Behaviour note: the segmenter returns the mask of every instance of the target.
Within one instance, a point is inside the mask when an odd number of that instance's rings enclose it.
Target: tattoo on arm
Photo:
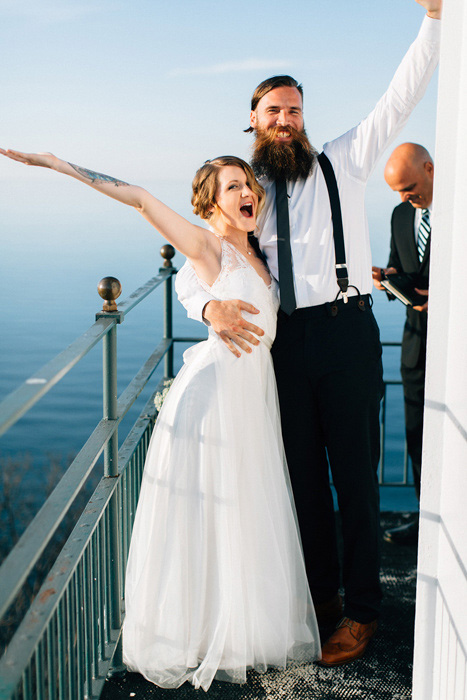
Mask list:
[[[70,163],[68,163],[76,172],[87,179],[91,180],[92,183],[98,182],[109,183],[113,183],[116,187],[123,186],[129,186],[128,183],[122,181],[107,175],[100,173],[95,172]]]

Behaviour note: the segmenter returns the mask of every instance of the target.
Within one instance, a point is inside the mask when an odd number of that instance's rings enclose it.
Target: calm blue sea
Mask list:
[[[57,234],[51,239],[40,232],[32,239],[29,230],[27,242],[21,235],[10,236],[5,245],[0,290],[2,297],[0,348],[0,400],[68,345],[94,322],[94,315],[102,306],[96,290],[97,282],[106,275],[117,276],[123,284],[123,300],[156,273],[160,264],[159,246],[164,242],[152,236],[132,247],[117,228],[95,237],[88,231],[84,236],[87,246],[66,245]],[[33,488],[35,479],[51,456],[63,460],[77,453],[101,417],[102,405],[102,360],[100,344],[0,440],[0,455],[33,462],[26,488]],[[135,375],[143,361],[150,355],[162,334],[162,288],[158,290],[132,312],[118,330],[118,371],[119,393]],[[398,386],[388,391],[388,420],[386,461],[388,474],[400,473],[403,457],[401,437],[404,429],[402,393]],[[383,294],[375,294],[375,310],[383,341],[400,341],[405,311],[399,302],[388,303]],[[383,490],[383,508],[416,509],[416,502],[412,491],[394,488]],[[206,335],[204,327],[187,319],[183,308],[174,301],[174,334],[184,336]],[[399,348],[384,350],[384,370],[386,379],[399,379]],[[142,405],[161,376],[159,372],[126,419],[119,433],[123,436],[137,416]],[[180,367],[185,346],[176,350],[176,368]],[[75,241],[81,234],[77,230],[70,238],[69,229],[67,239]],[[173,260],[177,268],[184,262],[180,255]]]

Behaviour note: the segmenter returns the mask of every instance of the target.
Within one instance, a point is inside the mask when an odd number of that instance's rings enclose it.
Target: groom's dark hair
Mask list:
[[[303,101],[303,87],[293,77],[286,75],[281,75],[277,76],[273,76],[260,83],[256,88],[252,96],[251,103],[251,111],[255,111],[260,100],[269,92],[279,87],[289,87],[296,88],[299,92]],[[250,133],[255,130],[250,126],[249,128],[244,130],[245,133]]]

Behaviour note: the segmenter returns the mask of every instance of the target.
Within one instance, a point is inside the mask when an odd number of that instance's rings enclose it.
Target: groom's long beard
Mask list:
[[[281,178],[294,181],[301,178],[305,179],[312,172],[317,156],[317,152],[310,143],[304,129],[299,131],[290,126],[286,126],[292,137],[291,143],[282,143],[274,141],[278,132],[284,131],[284,127],[277,126],[264,130],[256,129],[256,137],[253,147],[253,155],[251,161],[251,165],[257,177],[265,177],[270,180]]]

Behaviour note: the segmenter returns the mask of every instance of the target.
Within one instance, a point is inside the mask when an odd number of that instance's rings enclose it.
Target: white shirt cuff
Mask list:
[[[425,41],[433,43],[440,43],[441,37],[441,20],[435,19],[425,15],[419,33],[419,37]]]

